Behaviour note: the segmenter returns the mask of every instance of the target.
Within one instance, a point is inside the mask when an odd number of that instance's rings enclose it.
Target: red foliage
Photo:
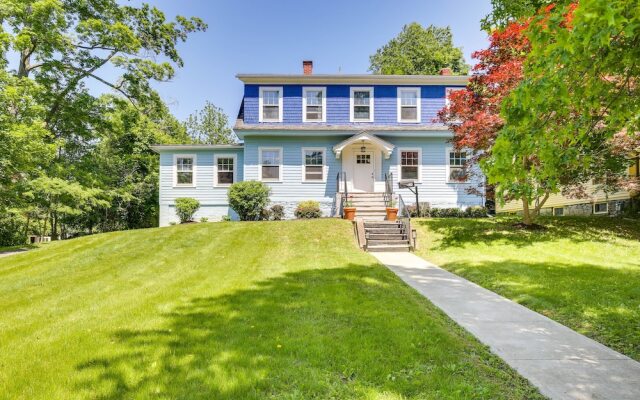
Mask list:
[[[497,133],[502,127],[504,123],[499,114],[501,101],[523,79],[523,64],[529,49],[529,43],[524,34],[528,24],[515,22],[500,30],[494,31],[490,37],[490,46],[486,49],[474,52],[472,56],[479,61],[472,69],[473,73],[467,88],[451,93],[449,97],[449,105],[439,112],[438,119],[449,127],[454,133],[453,144],[458,148],[470,148],[476,150],[488,150],[492,145]]]

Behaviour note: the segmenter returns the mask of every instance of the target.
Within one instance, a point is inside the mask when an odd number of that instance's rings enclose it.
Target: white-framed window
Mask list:
[[[326,152],[325,148],[302,148],[302,155],[303,172],[302,181],[305,182],[325,182],[326,180],[325,168],[326,158],[325,160]]]
[[[398,172],[400,181],[414,181],[419,182],[421,179],[422,152],[420,148],[400,148],[398,151]]]
[[[373,87],[352,87],[350,91],[350,122],[374,122],[374,92]]]
[[[236,182],[237,160],[237,156],[234,154],[214,154],[214,186],[229,186]]]
[[[397,110],[398,122],[420,122],[421,118],[421,92],[420,88],[397,88]]]
[[[283,108],[283,87],[260,87],[259,92],[259,122],[282,122]]]
[[[449,87],[445,88],[445,105],[448,106],[450,105],[450,94],[456,91],[463,90],[466,88],[462,87]]]
[[[326,87],[304,87],[302,100],[303,102],[303,122],[326,122]]]
[[[593,213],[596,214],[608,214],[608,203],[606,202],[601,202],[599,203],[595,203],[593,206]]]
[[[174,154],[174,187],[196,187],[196,154]]]
[[[282,182],[282,147],[259,147],[259,175],[261,181],[270,182]]]
[[[552,210],[553,215],[556,216],[564,216],[564,208],[562,207],[553,207]]]
[[[447,166],[446,177],[448,183],[467,183],[467,174],[465,168],[467,161],[467,152],[463,150],[459,151],[450,148],[446,150]]]

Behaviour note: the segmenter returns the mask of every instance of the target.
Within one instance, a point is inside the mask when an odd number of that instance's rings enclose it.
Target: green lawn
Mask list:
[[[16,399],[90,398],[229,399],[503,399],[539,398],[536,390],[428,302],[355,246],[350,223],[338,220],[192,224],[166,228],[103,234],[52,244],[21,254],[0,259],[0,397]]]
[[[543,231],[522,231],[511,226],[517,220],[507,217],[492,219],[434,219],[416,220],[421,247],[418,254],[429,260],[480,285],[516,301],[635,359],[640,361],[640,222],[622,219],[602,218],[542,218],[539,222],[548,228]]]

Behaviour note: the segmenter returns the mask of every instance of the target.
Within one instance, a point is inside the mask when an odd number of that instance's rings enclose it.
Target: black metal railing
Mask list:
[[[406,204],[403,199],[401,194],[397,193],[398,205],[398,210],[397,219],[402,225],[402,229],[403,239],[408,240],[412,249],[414,249],[416,244],[415,242],[416,240],[415,235],[411,228],[411,216]]]
[[[340,171],[342,172],[338,172],[336,182],[336,193],[342,193],[340,201],[340,216],[344,218],[344,208],[348,200],[348,193],[347,176],[345,171]]]

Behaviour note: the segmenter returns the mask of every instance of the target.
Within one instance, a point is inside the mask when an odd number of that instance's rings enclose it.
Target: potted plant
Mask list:
[[[392,199],[391,200],[388,207],[386,207],[386,219],[390,221],[394,221],[397,219],[398,209],[396,206],[396,202]]]
[[[356,209],[353,205],[352,197],[350,195],[345,202],[343,210],[344,212],[344,219],[350,220],[353,221],[355,217],[356,211]]]

